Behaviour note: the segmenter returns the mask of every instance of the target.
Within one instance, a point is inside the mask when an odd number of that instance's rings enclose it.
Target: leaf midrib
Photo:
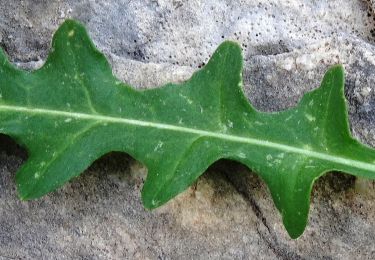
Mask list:
[[[19,112],[29,114],[37,114],[55,116],[87,120],[94,120],[99,122],[120,123],[129,125],[154,128],[178,132],[182,132],[192,134],[196,134],[202,136],[211,137],[234,142],[245,143],[274,149],[278,150],[302,155],[311,157],[330,162],[334,162],[340,164],[368,171],[375,171],[375,164],[366,163],[362,161],[354,160],[343,157],[336,156],[328,153],[314,151],[274,142],[266,140],[221,133],[217,133],[205,130],[179,126],[168,124],[125,118],[106,116],[97,114],[93,115],[84,113],[71,112],[65,111],[40,108],[32,108],[19,106],[5,105],[0,105],[0,110],[5,111]]]

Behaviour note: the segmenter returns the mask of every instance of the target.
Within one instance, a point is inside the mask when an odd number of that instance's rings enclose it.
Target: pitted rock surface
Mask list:
[[[127,155],[112,153],[99,160],[84,173],[56,192],[35,201],[23,202],[18,199],[14,178],[17,170],[27,157],[26,152],[7,137],[0,135],[0,259],[375,259],[375,182],[336,173],[328,174],[316,182],[312,196],[309,224],[304,234],[297,240],[291,240],[282,225],[280,216],[274,206],[266,186],[254,173],[240,165],[227,161],[221,161],[212,166],[192,187],[166,205],[151,212],[144,209],[141,203],[140,191],[148,170]],[[52,34],[65,19],[74,18],[84,23],[98,48],[105,53],[112,65],[115,73],[120,79],[138,88],[147,88],[184,80],[205,64],[217,46],[226,39],[235,40],[242,46],[245,60],[243,76],[246,94],[255,107],[264,111],[278,111],[295,105],[306,91],[318,87],[325,71],[331,65],[342,62],[347,73],[346,86],[351,128],[354,136],[375,148],[375,3],[371,0],[264,1],[192,0],[114,1],[74,0],[44,1],[1,1],[0,3],[0,45],[16,65],[29,70],[40,67],[48,55]]]

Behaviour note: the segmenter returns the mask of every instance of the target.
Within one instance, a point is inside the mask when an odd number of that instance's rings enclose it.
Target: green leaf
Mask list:
[[[305,95],[295,108],[276,113],[265,113],[255,110],[244,95],[242,87],[242,58],[240,46],[232,42],[223,42],[205,67],[183,84],[168,84],[160,88],[140,91],[134,89],[115,78],[105,57],[94,47],[83,26],[74,21],[66,21],[55,34],[50,55],[42,68],[32,72],[21,71],[10,64],[1,50],[0,55],[0,132],[9,135],[28,150],[29,157],[16,176],[20,197],[25,200],[37,198],[59,187],[85,170],[94,160],[111,151],[126,152],[148,167],[148,175],[141,195],[146,208],[154,208],[163,204],[187,188],[213,163],[222,157],[243,163],[260,175],[267,184],[287,230],[292,238],[300,237],[307,223],[310,195],[314,180],[328,171],[340,171],[363,177],[375,178],[375,150],[361,144],[352,138],[348,126],[347,109],[343,91],[344,75],[342,66],[332,67],[325,76],[321,87]]]

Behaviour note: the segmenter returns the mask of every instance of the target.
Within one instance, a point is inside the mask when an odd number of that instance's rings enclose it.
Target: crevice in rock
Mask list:
[[[251,52],[249,52],[249,54],[247,58],[248,59],[251,57],[264,56],[262,57],[276,56],[292,52],[294,50],[290,48],[289,48],[285,42],[281,40],[280,39],[278,43],[270,43],[258,45],[254,46],[254,50]]]
[[[272,229],[269,224],[266,217],[261,208],[258,204],[253,195],[247,186],[245,180],[239,176],[238,172],[241,172],[239,168],[242,166],[235,162],[230,161],[226,160],[223,160],[218,162],[215,166],[216,170],[222,173],[224,177],[228,182],[243,198],[259,220],[259,224],[264,226],[266,230],[263,230],[258,226],[256,230],[262,240],[266,243],[269,248],[275,255],[279,259],[283,259],[287,260],[292,259],[303,259],[300,255],[292,251],[284,245],[279,242],[277,238],[278,236]],[[236,175],[232,174],[236,171]]]
[[[367,5],[367,16],[370,18],[372,18],[372,26],[370,31],[370,35],[369,38],[373,38],[371,39],[369,39],[373,44],[375,40],[375,10],[374,12],[375,5],[375,1],[373,0],[362,0],[365,5]]]

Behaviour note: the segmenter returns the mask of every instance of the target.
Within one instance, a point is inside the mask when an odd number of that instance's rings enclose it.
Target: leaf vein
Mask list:
[[[0,110],[14,112],[48,115],[73,118],[85,120],[92,120],[102,122],[117,123],[143,127],[147,127],[187,133],[215,138],[233,142],[246,143],[252,145],[265,147],[316,158],[324,161],[333,162],[344,165],[349,166],[368,171],[375,171],[375,165],[366,162],[340,157],[327,153],[314,151],[274,142],[266,140],[228,134],[222,133],[217,133],[205,130],[178,126],[174,125],[141,120],[99,115],[97,114],[93,115],[82,113],[53,110],[41,108],[33,108],[18,106],[0,105]]]

